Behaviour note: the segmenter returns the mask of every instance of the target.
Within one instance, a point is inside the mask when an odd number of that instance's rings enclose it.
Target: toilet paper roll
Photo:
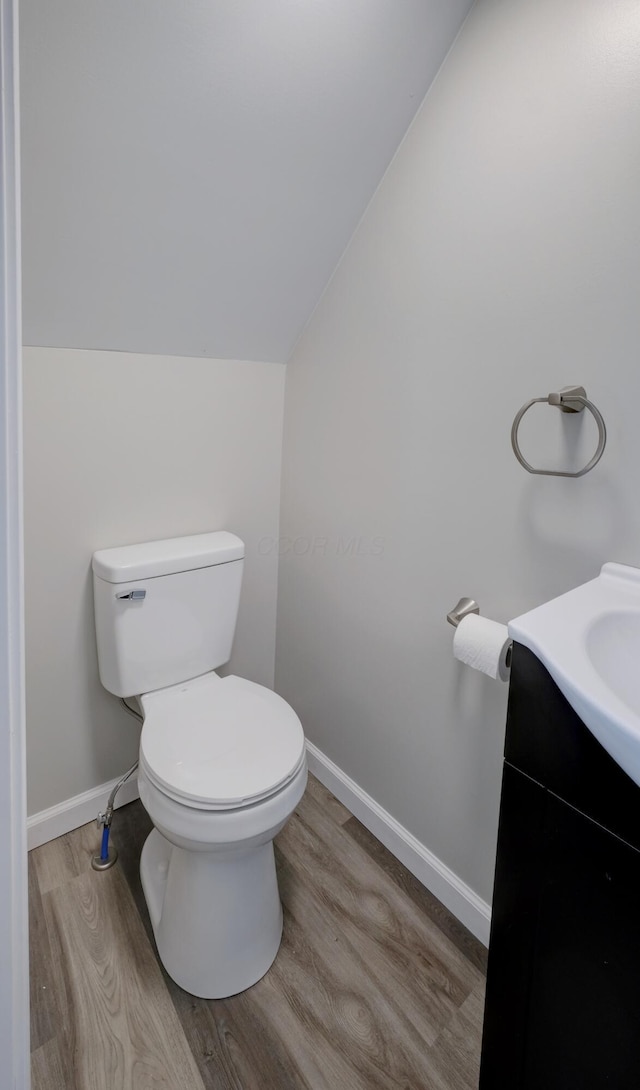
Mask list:
[[[507,656],[510,650],[511,642],[506,626],[481,616],[470,614],[462,619],[455,631],[453,642],[454,657],[465,664],[505,683],[509,678],[509,667],[507,663]]]

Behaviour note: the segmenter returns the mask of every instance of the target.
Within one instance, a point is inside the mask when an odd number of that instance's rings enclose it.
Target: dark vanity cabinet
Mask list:
[[[480,1090],[640,1090],[640,790],[593,737],[560,692],[543,665],[529,650],[515,643],[513,651],[491,933],[480,1082]]]

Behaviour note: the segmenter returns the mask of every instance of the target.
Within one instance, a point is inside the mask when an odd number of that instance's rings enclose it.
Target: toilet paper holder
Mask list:
[[[463,618],[471,614],[480,615],[480,609],[478,604],[474,599],[467,597],[462,597],[451,611],[447,615],[447,620],[453,627],[457,628]],[[510,669],[512,654],[512,644],[507,651],[506,660],[506,664]]]
[[[480,609],[478,603],[470,597],[462,597],[451,611],[447,615],[447,620],[452,626],[457,627],[463,618],[470,614],[480,614]]]

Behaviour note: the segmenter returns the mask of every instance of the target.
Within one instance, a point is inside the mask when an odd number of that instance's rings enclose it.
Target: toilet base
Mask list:
[[[140,864],[140,874],[160,959],[171,978],[190,994],[207,999],[225,998],[247,989],[265,974],[276,957],[282,937],[282,910],[279,897],[272,840],[249,848],[227,851],[189,851],[171,844],[155,827],[144,844]]]

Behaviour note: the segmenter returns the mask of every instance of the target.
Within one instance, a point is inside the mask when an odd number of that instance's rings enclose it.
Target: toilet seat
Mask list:
[[[144,717],[140,746],[140,762],[146,774],[159,790],[176,801],[197,808],[211,810],[230,810],[255,804],[279,791],[296,776],[305,761],[304,736],[301,724],[293,709],[279,696],[265,687],[233,675],[222,678],[213,672],[190,681],[145,694],[140,699]]]

